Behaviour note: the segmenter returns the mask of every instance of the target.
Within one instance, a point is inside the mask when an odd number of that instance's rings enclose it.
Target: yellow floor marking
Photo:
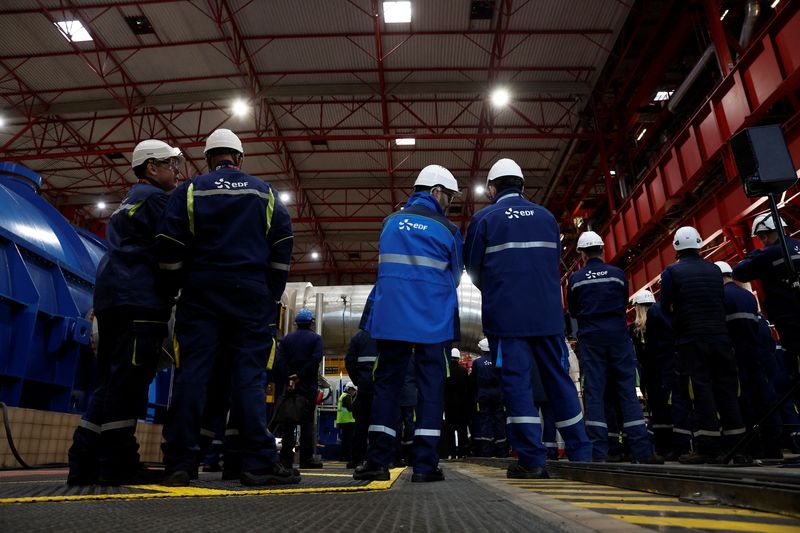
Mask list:
[[[794,520],[790,518],[763,512],[744,509],[724,507],[718,507],[688,504],[684,505],[652,505],[632,503],[612,503],[574,502],[574,505],[594,509],[617,509],[621,511],[644,511],[665,512],[688,513],[723,515],[751,516],[763,518],[782,518],[788,520]]]
[[[631,523],[639,525],[645,525],[662,526],[701,529],[708,529],[732,531],[749,531],[761,533],[798,533],[798,526],[777,525],[753,522],[740,522],[711,519],[659,517],[609,514],[608,516]]]
[[[603,489],[583,489],[579,491],[582,494],[607,495],[612,496],[626,495],[630,494],[630,491],[623,490]],[[534,486],[526,485],[514,485],[520,488],[525,488],[539,492],[550,494],[551,493],[555,494],[566,493],[574,494],[577,492],[572,489],[562,489],[538,488]]]
[[[555,499],[568,501],[571,500],[599,500],[606,502],[616,499],[616,501],[647,502],[664,502],[675,503],[678,501],[674,498],[664,497],[653,495],[641,494],[643,495],[636,495],[620,496],[617,498],[606,496],[582,495],[552,495],[551,497]]]
[[[308,473],[301,470],[301,476],[306,477],[306,476],[313,477],[337,477],[352,478],[352,474],[350,473],[332,474],[334,473]]]
[[[54,502],[97,500],[124,500],[181,497],[216,496],[239,496],[335,492],[360,492],[389,489],[406,468],[392,468],[390,472],[390,479],[386,481],[373,481],[365,485],[359,486],[329,487],[305,487],[278,489],[252,489],[238,490],[216,489],[196,487],[168,487],[160,485],[139,485],[130,487],[142,490],[158,491],[157,492],[134,494],[113,494],[49,496],[0,498],[0,504],[19,503]]]

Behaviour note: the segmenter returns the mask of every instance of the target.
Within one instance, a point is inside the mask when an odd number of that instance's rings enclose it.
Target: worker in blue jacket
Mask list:
[[[672,316],[677,354],[678,384],[688,396],[690,389],[693,396],[692,407],[692,421],[694,441],[694,452],[679,457],[679,461],[686,464],[719,463],[719,458],[745,431],[737,396],[738,386],[737,366],[725,320],[724,293],[722,274],[714,264],[703,259],[699,254],[703,241],[696,229],[685,225],[676,231],[672,244],[677,253],[678,261],[667,267],[661,274],[661,300],[664,311]],[[738,464],[752,461],[743,454],[733,458]]]
[[[107,228],[108,250],[98,266],[94,296],[94,311],[98,321],[99,335],[98,355],[99,383],[73,436],[73,444],[69,451],[70,470],[67,482],[71,485],[105,484],[114,485],[147,481],[147,471],[140,469],[137,439],[135,435],[137,419],[145,417],[149,385],[155,374],[172,307],[168,291],[160,290],[155,247],[157,228],[171,191],[176,187],[179,166],[183,160],[180,150],[158,140],[152,139],[140,142],[133,151],[131,165],[137,180],[117,210],[111,215]]]
[[[560,262],[560,232],[554,216],[544,208],[527,200],[523,195],[524,179],[521,168],[511,159],[501,159],[492,166],[487,177],[486,190],[493,203],[474,215],[469,225],[464,250],[464,261],[470,278],[482,294],[482,324],[501,379],[503,399],[506,411],[506,431],[511,446],[518,454],[518,462],[509,466],[506,473],[509,478],[548,478],[545,466],[547,451],[542,443],[540,415],[535,407],[532,381],[534,365],[538,367],[544,389],[555,413],[557,428],[566,442],[565,448],[570,460],[591,461],[591,444],[585,434],[582,414],[576,391],[567,369],[568,352],[565,342],[559,266]]]
[[[372,339],[367,331],[360,328],[351,339],[345,358],[345,365],[348,375],[358,389],[358,394],[354,402],[353,411],[356,421],[353,439],[351,460],[347,463],[346,468],[354,468],[363,462],[366,458],[369,421],[374,395],[373,370],[377,358],[378,350],[376,341]]]
[[[217,129],[207,138],[204,151],[210,171],[181,184],[171,196],[158,239],[158,261],[165,279],[176,277],[182,282],[182,291],[177,305],[175,330],[176,372],[172,398],[164,429],[164,458],[167,474],[165,485],[187,485],[194,474],[199,448],[197,442],[210,374],[218,357],[230,358],[231,363],[231,416],[237,420],[241,462],[241,482],[246,485],[299,483],[299,476],[279,464],[274,437],[266,428],[265,386],[268,358],[273,345],[272,333],[276,320],[276,302],[282,295],[288,275],[293,239],[290,216],[273,186],[240,170],[244,151],[240,140],[231,130]]]
[[[295,319],[297,330],[285,336],[279,346],[277,357],[286,373],[285,378],[287,390],[292,391],[306,398],[308,409],[299,423],[300,429],[300,469],[318,469],[323,467],[322,462],[315,459],[316,449],[314,422],[319,380],[320,365],[323,359],[324,345],[322,337],[313,330],[314,318],[311,310],[303,308],[297,313]],[[283,424],[281,431],[282,436],[281,463],[290,470],[293,464],[295,440],[295,424]]]
[[[478,346],[483,355],[473,361],[470,376],[476,396],[476,408],[473,438],[473,455],[479,457],[504,457],[508,456],[507,441],[505,431],[505,413],[502,402],[502,391],[499,376],[494,366],[490,352],[488,339],[484,338],[479,341]]]
[[[662,459],[654,454],[636,391],[636,358],[626,321],[626,312],[628,300],[628,284],[622,270],[602,261],[604,245],[601,237],[596,232],[586,231],[579,236],[577,247],[585,266],[570,276],[568,287],[568,304],[570,313],[578,319],[578,351],[584,382],[584,400],[586,431],[592,442],[593,461],[606,461],[608,454],[608,427],[606,419],[604,396],[608,387],[621,409],[620,429],[624,432],[635,462],[644,463],[662,463]]]
[[[800,365],[800,302],[790,285],[788,269],[782,254],[779,241],[780,237],[771,213],[763,213],[754,219],[752,227],[752,235],[758,238],[764,248],[751,251],[748,256],[733,268],[733,278],[742,282],[760,280],[764,293],[764,307],[766,316],[774,325],[780,337],[780,341],[785,351],[786,365],[792,380],[800,379],[798,372]],[[786,241],[796,272],[800,272],[800,241],[786,235]],[[781,218],[782,232],[787,224]],[[796,397],[795,401],[800,402],[800,397]]]
[[[456,289],[462,273],[461,253],[462,243],[460,232],[445,216],[447,208],[459,193],[456,180],[448,170],[438,165],[430,165],[422,169],[414,184],[414,193],[402,209],[384,220],[379,246],[378,278],[370,298],[365,328],[378,343],[379,353],[374,372],[375,394],[369,429],[370,441],[366,462],[355,470],[354,479],[389,479],[388,467],[395,452],[400,410],[397,400],[409,359],[414,353],[418,391],[412,482],[440,481],[445,478],[438,466],[437,444],[441,433],[444,396],[444,381],[447,374],[448,355],[445,351],[445,344],[460,337]]]
[[[755,296],[748,290],[738,285],[732,278],[732,269],[727,262],[719,261],[715,263],[722,273],[724,282],[724,300],[726,315],[726,323],[733,346],[739,372],[740,406],[744,422],[750,428],[768,411],[777,400],[777,396],[771,380],[774,369],[774,354],[762,345],[764,339],[760,331],[762,319],[758,313],[758,305]],[[756,458],[779,459],[783,458],[780,442],[781,427],[780,416],[777,412],[760,425],[759,439],[752,442],[749,452]]]

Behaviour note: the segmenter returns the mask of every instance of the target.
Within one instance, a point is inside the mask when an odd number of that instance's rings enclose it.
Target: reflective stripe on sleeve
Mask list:
[[[396,432],[394,429],[381,425],[370,425],[368,428],[368,432],[381,432],[386,434],[392,437],[396,437]]]
[[[734,313],[726,315],[726,321],[730,321],[739,319],[743,319],[752,320],[758,322],[760,318],[756,314],[744,312],[740,312],[738,313]]]
[[[374,361],[378,358],[375,356],[362,356],[357,358],[357,362],[360,363],[374,363]]]
[[[414,255],[396,254],[379,254],[379,263],[392,263],[405,264],[415,266],[422,266],[434,268],[441,270],[446,270],[449,266],[449,262],[441,261],[427,257]]]
[[[614,277],[606,277],[604,278],[600,278],[584,280],[576,283],[572,287],[573,289],[583,285],[613,282],[618,283],[624,286],[625,282],[624,281]]]
[[[526,416],[511,416],[506,418],[506,424],[540,424],[541,422],[540,417]]]
[[[510,249],[518,249],[539,248],[558,249],[558,244],[554,242],[544,241],[528,241],[526,242],[509,242],[493,246],[487,247],[484,254],[488,254]]]
[[[277,270],[287,271],[287,273],[290,269],[290,265],[285,263],[271,262],[270,264],[270,268]]]
[[[740,428],[739,428],[728,430],[722,430],[722,434],[726,436],[737,435],[742,434],[746,431],[744,427]]]

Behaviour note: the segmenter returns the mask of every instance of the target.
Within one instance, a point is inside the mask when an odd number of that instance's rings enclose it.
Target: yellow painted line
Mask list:
[[[798,533],[798,526],[790,526],[769,524],[753,522],[739,522],[714,519],[683,518],[639,516],[633,515],[619,515],[609,514],[608,516],[631,523],[639,525],[649,525],[665,527],[675,527],[701,529],[707,529],[731,531],[743,531],[763,533]]]
[[[582,494],[607,495],[612,496],[628,495],[632,492],[623,490],[603,489],[583,489],[578,492]],[[525,488],[539,492],[550,494],[551,493],[556,494],[567,493],[574,494],[577,492],[572,489],[561,489],[539,488],[528,485],[514,485],[521,488]]]
[[[667,502],[676,503],[678,499],[674,498],[664,497],[644,494],[640,495],[636,494],[637,495],[620,496],[617,498],[606,496],[582,495],[552,495],[553,498],[561,500],[600,500],[607,501],[611,500],[622,501],[630,501],[641,502],[645,501],[662,502]]]
[[[687,505],[652,505],[632,503],[628,504],[624,503],[611,503],[575,502],[574,505],[594,509],[617,509],[621,511],[647,511],[704,514],[748,516],[763,518],[779,518],[787,520],[792,520],[791,518],[758,511],[744,509],[724,507],[711,507],[707,506],[686,504]]]
[[[280,489],[251,489],[239,490],[213,489],[189,486],[185,487],[168,487],[160,485],[139,485],[130,487],[155,492],[136,494],[111,494],[22,497],[0,498],[0,504],[79,501],[94,500],[125,500],[182,497],[240,496],[337,492],[362,492],[389,489],[405,469],[404,467],[390,469],[390,479],[386,481],[373,481],[365,485],[359,486],[331,487],[304,487]]]
[[[335,477],[352,478],[352,474],[348,473],[335,474],[331,473],[308,473],[301,471],[301,476],[306,477],[306,476],[311,477]]]

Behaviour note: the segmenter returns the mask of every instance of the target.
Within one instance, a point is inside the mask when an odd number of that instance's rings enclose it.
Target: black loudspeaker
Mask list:
[[[730,142],[733,155],[747,197],[765,196],[770,193],[780,193],[792,186],[798,179],[780,125],[768,125],[759,127],[748,128],[735,135]]]

